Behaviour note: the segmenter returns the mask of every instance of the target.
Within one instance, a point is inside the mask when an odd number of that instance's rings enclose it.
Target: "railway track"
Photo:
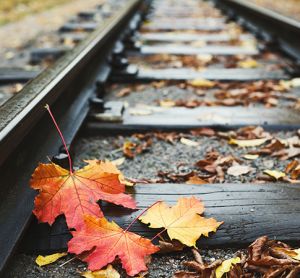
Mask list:
[[[2,178],[0,214],[0,267],[3,272],[16,251],[30,253],[52,253],[65,248],[70,235],[61,216],[51,228],[45,224],[37,224],[31,213],[35,194],[27,185],[34,168],[49,156],[54,162],[66,167],[67,157],[44,109],[45,102],[51,106],[73,154],[77,168],[83,165],[82,159],[106,159],[117,161],[122,172],[137,183],[134,190],[130,190],[143,209],[159,198],[174,204],[179,196],[195,195],[203,199],[207,208],[206,214],[224,222],[218,232],[208,239],[201,239],[199,243],[204,248],[244,248],[262,234],[299,246],[299,223],[300,217],[298,176],[285,169],[300,156],[299,119],[299,67],[300,49],[298,37],[300,32],[299,23],[242,1],[229,0],[221,1],[146,1],[131,0],[64,57],[26,85],[20,93],[0,107],[1,173]],[[114,206],[102,204],[105,214],[124,228],[139,212],[124,213]],[[135,223],[131,229],[147,236],[152,236],[143,224]],[[167,277],[153,266],[150,277]],[[69,23],[66,29],[79,28]],[[9,277],[17,277],[12,269]],[[279,177],[268,170],[276,170]]]

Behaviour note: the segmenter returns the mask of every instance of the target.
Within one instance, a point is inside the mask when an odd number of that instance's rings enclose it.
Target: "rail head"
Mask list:
[[[286,52],[287,54],[300,61],[300,21],[297,20],[284,15],[246,0],[213,0],[221,9],[229,11],[236,16],[243,18],[249,23],[257,27],[256,32],[268,34],[278,42],[282,50]]]
[[[97,29],[84,41],[27,84],[22,91],[0,107],[0,166],[9,155],[22,140],[44,114],[46,110],[42,107],[47,103],[50,105],[55,102],[58,98],[62,96],[64,89],[73,81],[80,77],[80,72],[95,56],[108,41],[113,38],[116,30],[122,27],[125,21],[141,3],[141,0],[130,0],[124,4],[123,8],[105,22]]]

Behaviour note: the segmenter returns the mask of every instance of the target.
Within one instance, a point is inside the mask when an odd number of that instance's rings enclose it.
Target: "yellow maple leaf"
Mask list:
[[[42,266],[44,266],[50,264],[67,255],[69,253],[64,252],[62,253],[57,253],[45,256],[43,256],[39,255],[36,259],[36,264],[41,267]]]
[[[224,261],[223,261],[221,265],[217,267],[216,272],[216,278],[220,278],[226,273],[230,271],[231,267],[235,264],[239,263],[240,262],[240,258],[239,257],[235,257],[235,258],[228,259]]]
[[[119,273],[111,266],[113,265],[108,265],[106,269],[104,269],[96,271],[88,271],[80,273],[80,275],[86,278],[119,278],[121,277]]]
[[[218,222],[212,218],[208,219],[200,216],[204,211],[204,207],[203,203],[194,197],[189,198],[180,198],[175,206],[169,207],[165,202],[159,202],[148,210],[147,213],[139,218],[143,223],[148,224],[150,228],[165,228],[171,240],[175,239],[188,246],[196,246],[196,242],[201,235],[208,236],[209,232],[216,232],[217,228],[224,222]]]

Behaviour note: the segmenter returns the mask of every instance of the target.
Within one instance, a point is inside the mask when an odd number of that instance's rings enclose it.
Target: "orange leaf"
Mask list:
[[[71,173],[67,170],[53,163],[49,164],[41,164],[35,169],[30,182],[32,188],[39,190],[39,194],[35,199],[35,207],[33,212],[40,222],[47,222],[51,225],[55,220],[58,215],[64,214],[69,228],[78,228],[83,222],[83,214],[89,214],[99,217],[103,216],[97,201],[102,200],[133,209],[136,208],[135,201],[128,195],[124,194],[125,187],[122,182],[124,178],[116,167],[111,162],[92,161],[87,161],[88,165],[83,168]]]
[[[68,251],[72,253],[79,254],[87,250],[95,249],[83,260],[89,263],[89,269],[94,270],[100,269],[115,260],[116,255],[120,258],[122,264],[128,275],[132,276],[142,271],[148,270],[145,262],[146,256],[150,255],[158,251],[158,247],[152,244],[150,240],[143,238],[137,234],[121,229],[115,222],[109,222],[104,218],[98,218],[88,215],[85,218],[85,223],[79,231],[72,232],[73,237],[68,244]]]
[[[223,222],[218,222],[212,218],[208,219],[200,216],[204,211],[203,203],[194,197],[190,198],[180,198],[175,206],[171,207],[167,206],[164,202],[159,202],[148,210],[147,213],[139,218],[143,223],[148,224],[150,228],[165,228],[171,240],[176,239],[188,246],[196,246],[196,240],[202,235],[208,236],[209,232],[215,232],[217,229]]]

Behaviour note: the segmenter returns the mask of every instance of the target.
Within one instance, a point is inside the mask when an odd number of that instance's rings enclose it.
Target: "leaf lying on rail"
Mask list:
[[[72,173],[53,163],[49,164],[41,164],[35,169],[30,182],[32,188],[39,190],[39,194],[35,199],[35,207],[33,212],[40,222],[47,222],[51,225],[59,214],[64,214],[69,228],[78,228],[83,222],[83,215],[88,214],[100,217],[103,215],[96,201],[102,200],[129,208],[137,208],[134,200],[128,195],[124,194],[125,189],[124,178],[116,167],[111,162],[91,161],[87,161],[88,165],[83,168]]]
[[[208,219],[200,216],[204,211],[204,207],[203,203],[194,197],[189,198],[180,198],[175,206],[171,207],[167,206],[164,202],[159,202],[148,210],[147,213],[139,218],[143,223],[148,224],[150,228],[164,228],[167,232],[171,240],[174,239],[178,240],[188,246],[195,246],[198,239],[201,235],[207,236],[211,232],[216,232],[217,228],[224,222],[218,222],[212,218]]]
[[[85,251],[95,249],[83,260],[89,263],[88,264],[90,270],[96,270],[101,268],[115,260],[117,255],[120,259],[122,264],[128,275],[134,275],[147,269],[145,262],[145,257],[159,251],[159,248],[152,244],[150,240],[144,238],[134,233],[121,229],[116,223],[107,221],[104,217],[98,218],[89,215],[84,217],[84,224],[80,230],[72,232],[73,237],[68,244],[68,251],[71,253],[80,254]]]

